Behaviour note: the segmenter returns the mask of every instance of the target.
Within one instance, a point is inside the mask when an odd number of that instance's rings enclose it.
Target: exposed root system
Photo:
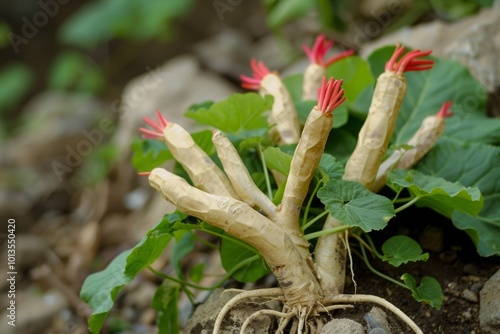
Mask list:
[[[280,319],[276,334],[282,334],[293,319],[291,327],[290,333],[303,334],[316,334],[320,332],[324,324],[321,318],[318,317],[319,313],[329,312],[333,310],[340,309],[353,308],[355,303],[371,303],[380,305],[395,314],[400,320],[406,324],[417,334],[423,334],[419,327],[409,317],[393,304],[382,298],[372,295],[354,294],[356,295],[341,294],[327,298],[317,303],[317,307],[311,310],[307,307],[291,307],[284,305],[282,312],[268,309],[258,311],[249,316],[242,325],[240,333],[245,333],[247,328],[252,321],[261,316],[273,316]],[[216,318],[213,334],[219,334],[224,317],[236,304],[246,299],[254,298],[265,299],[279,299],[284,300],[284,296],[281,288],[265,289],[241,292],[226,303]]]

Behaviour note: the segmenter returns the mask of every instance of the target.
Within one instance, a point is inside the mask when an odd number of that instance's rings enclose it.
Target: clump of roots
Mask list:
[[[342,309],[353,308],[355,303],[370,303],[377,304],[393,312],[399,319],[405,323],[417,334],[423,334],[419,327],[404,313],[398,308],[386,300],[377,296],[357,294],[352,295],[348,294],[341,294],[318,301],[314,308],[296,306],[292,307],[286,305],[283,293],[279,287],[259,290],[244,291],[235,296],[226,303],[217,316],[214,327],[213,334],[219,334],[223,320],[226,315],[235,305],[244,300],[255,298],[262,300],[278,300],[282,301],[284,305],[282,311],[278,311],[267,309],[257,311],[248,317],[242,325],[240,334],[245,334],[248,326],[252,321],[261,316],[273,316],[279,319],[279,323],[275,334],[282,334],[291,323],[290,333],[297,334],[315,334],[320,332],[324,324],[319,315],[333,310]],[[226,290],[229,291],[242,291],[240,290]]]

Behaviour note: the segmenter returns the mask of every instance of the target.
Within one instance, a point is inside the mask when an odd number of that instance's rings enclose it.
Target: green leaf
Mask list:
[[[203,124],[208,125],[241,138],[246,138],[258,135],[262,135],[268,128],[267,121],[263,114],[271,108],[273,99],[270,95],[263,98],[259,95],[255,93],[247,93],[245,94],[234,94],[225,100],[212,104],[209,109],[203,108],[193,111],[189,111],[184,114],[187,117],[195,120]]]
[[[483,208],[483,199],[481,193],[477,187],[466,187],[457,182],[453,183],[446,180],[440,177],[426,175],[414,170],[393,170],[388,173],[388,185],[397,192],[402,188],[406,189],[414,196],[419,198],[416,205],[429,207],[451,219],[455,210],[473,215],[477,215]]]
[[[382,247],[383,255],[382,260],[388,262],[393,266],[397,267],[410,261],[427,261],[429,254],[427,253],[422,253],[422,249],[418,243],[409,237],[401,235],[392,237],[383,243]]]
[[[385,227],[390,219],[394,216],[394,208],[391,201],[387,198],[383,196],[375,194],[368,190],[358,182],[330,179],[323,188],[318,191],[318,197],[333,217],[350,226],[357,226],[367,233],[373,230],[379,230]]]
[[[344,79],[342,86],[345,90],[346,104],[351,105],[362,91],[374,83],[374,78],[371,73],[368,63],[358,56],[351,56],[340,60],[331,65],[327,70],[327,77],[333,77],[336,79]]]
[[[357,141],[357,137],[353,135],[348,131],[344,128],[339,129],[335,129],[331,131],[325,149],[325,153],[330,154],[338,159],[341,163],[345,163],[348,159],[356,146]]]
[[[280,27],[293,19],[305,16],[312,9],[315,4],[315,1],[291,0],[279,0],[277,3],[268,14],[267,19],[267,24],[271,29],[275,29]]]
[[[344,174],[344,166],[339,162],[333,156],[329,154],[323,154],[319,165],[320,171],[324,177],[326,176],[327,178],[325,182],[331,179],[341,179]]]
[[[485,256],[500,255],[500,205],[498,205],[500,197],[500,167],[500,148],[481,144],[464,144],[452,141],[443,140],[416,166],[417,170],[425,174],[442,177],[448,180],[458,181],[465,186],[480,188],[485,205],[479,215],[475,217],[459,212],[455,212],[452,217],[453,224],[458,228],[466,231],[474,242],[480,255]]]
[[[48,84],[50,88],[65,90],[75,88],[80,91],[96,92],[102,88],[105,80],[98,66],[82,53],[75,51],[65,51],[58,54],[56,58],[53,62],[49,70]]]
[[[92,314],[87,322],[92,333],[99,333],[106,317],[109,311],[113,306],[115,300],[119,292],[136,277],[136,275],[158,258],[172,238],[172,231],[171,226],[173,222],[184,219],[186,215],[176,213],[165,216],[160,223],[147,232],[146,236],[133,248],[122,253],[111,262],[105,270],[89,275],[82,286],[81,297],[84,302],[88,303],[92,310]]]
[[[441,288],[438,281],[432,277],[426,276],[422,278],[419,286],[417,288],[416,282],[412,275],[406,273],[401,276],[406,286],[410,289],[415,300],[419,302],[423,302],[433,307],[438,310],[441,308],[443,300],[443,296]]]
[[[20,63],[11,63],[0,71],[0,85],[2,88],[0,91],[0,115],[5,110],[13,107],[18,104],[31,88],[34,81],[34,75],[28,67]]]
[[[150,171],[153,169],[162,165],[169,160],[173,158],[172,154],[170,152],[164,143],[158,140],[148,139],[140,139],[136,137],[132,139],[131,148],[133,153],[132,158],[132,163],[134,167],[137,171],[142,172]]]
[[[242,246],[239,242],[235,242],[228,238],[224,238],[221,242],[220,252],[222,265],[227,272],[233,270],[236,266],[240,266],[242,262],[247,260],[252,257],[258,254],[249,248]],[[269,267],[268,267],[263,259],[259,256],[256,260],[249,263],[235,272],[232,277],[238,281],[243,282],[254,282],[271,272]]]
[[[177,274],[180,278],[182,276],[182,272],[181,261],[184,256],[191,252],[194,248],[194,234],[190,231],[181,231],[176,234],[176,240],[174,244],[171,249],[171,261],[175,268]],[[181,234],[179,238],[177,238],[177,234]]]
[[[276,170],[285,176],[289,175],[292,158],[289,154],[283,152],[280,148],[274,147],[270,147],[265,149],[263,153],[266,164],[269,169]]]
[[[191,7],[194,0],[178,1],[151,0],[146,3],[129,0],[100,0],[85,4],[74,14],[67,19],[59,30],[59,37],[64,43],[90,49],[113,38],[126,38],[138,40],[146,40],[155,36],[167,37],[171,35],[170,21],[186,13]]]
[[[456,115],[458,116],[448,118],[446,122],[446,131],[443,137],[452,140],[465,144],[474,142],[488,144],[496,144],[500,143],[500,118],[492,118],[486,117],[485,113],[481,112],[482,113],[469,113],[464,116]]]
[[[204,276],[205,262],[204,264],[203,262],[196,265],[195,265],[189,269],[188,275],[191,281],[196,282],[194,283],[199,283]]]
[[[282,81],[289,93],[296,106],[297,106],[298,103],[302,102],[302,96],[303,78],[303,74],[299,73],[298,74],[294,74],[286,77],[282,79]],[[316,102],[314,101],[306,101],[310,103]],[[312,104],[311,108],[314,106]]]
[[[166,334],[179,333],[178,311],[177,302],[180,290],[180,284],[165,280],[158,289],[157,289],[153,299],[152,306],[157,312],[158,334]]]

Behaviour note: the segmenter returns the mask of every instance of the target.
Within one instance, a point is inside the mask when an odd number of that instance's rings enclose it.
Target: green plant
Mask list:
[[[146,140],[133,142],[134,165],[148,174],[151,185],[181,210],[166,215],[137,246],[119,256],[103,271],[89,276],[82,289],[82,297],[94,310],[88,323],[93,333],[99,331],[120,290],[142,270],[148,268],[166,280],[158,289],[153,305],[158,311],[159,333],[178,332],[177,313],[174,303],[180,291],[192,296],[191,289],[214,289],[230,277],[243,282],[254,281],[273,271],[281,287],[243,292],[232,299],[221,311],[214,326],[216,334],[226,312],[236,303],[246,298],[279,299],[284,303],[283,313],[272,313],[281,318],[280,327],[282,331],[292,319],[299,334],[312,323],[306,321],[329,309],[356,302],[374,302],[390,309],[418,333],[422,333],[411,319],[391,304],[376,296],[343,294],[346,263],[351,239],[372,271],[411,291],[415,299],[440,309],[442,301],[440,284],[432,277],[415,278],[406,273],[399,281],[375,270],[368,261],[367,250],[380,260],[398,266],[411,261],[425,261],[428,257],[416,242],[405,236],[394,236],[386,241],[379,252],[370,237],[370,231],[383,229],[394,215],[413,204],[429,207],[451,219],[458,228],[466,230],[483,256],[499,255],[500,208],[492,204],[498,193],[499,171],[490,167],[500,161],[499,137],[500,121],[487,119],[484,115],[485,92],[458,63],[435,59],[416,59],[428,52],[411,51],[400,59],[404,48],[383,48],[376,51],[365,61],[355,56],[344,58],[328,67],[326,75],[344,79],[318,82],[318,102],[302,101],[302,82],[309,82],[299,75],[282,80],[261,63],[252,62],[255,76],[243,78],[246,86],[261,89],[262,97],[254,93],[235,94],[220,102],[193,106],[185,115],[219,131],[206,130],[190,135],[178,125],[169,122],[158,112],[156,121],[144,119],[152,129],[141,129]],[[432,145],[404,145],[425,126],[427,117],[438,117],[441,123],[449,113],[450,104],[443,101],[452,101],[455,117],[447,118],[447,126],[439,140],[432,132],[442,130],[439,126],[423,133],[437,143],[412,170],[396,169],[406,155],[401,153],[387,171],[387,185],[393,190],[392,199],[370,192],[383,157],[392,153],[372,153],[366,139],[378,133],[383,143],[373,147],[384,152],[389,144],[390,151],[428,151]],[[211,288],[197,285],[203,273],[203,265],[191,268],[185,278],[178,266],[179,260],[195,245],[198,230],[221,237],[220,254],[227,275]],[[275,146],[287,135],[272,123],[284,118],[266,117],[267,110],[278,110],[284,113],[297,112],[299,120],[306,120],[299,142]],[[175,273],[165,274],[148,267],[174,238],[176,242],[172,251]],[[366,168],[356,173],[347,170],[350,161],[358,156],[369,157]],[[156,167],[173,158],[177,161],[176,175]],[[374,114],[383,109],[400,117],[366,116],[371,101]],[[386,72],[377,86],[373,100],[373,82],[385,66]],[[367,129],[360,132],[360,139],[356,140],[360,122],[365,117]],[[428,69],[434,63],[432,70],[402,75],[405,70]],[[321,50],[327,41],[318,38],[316,50]],[[293,101],[294,108],[288,108],[282,101]],[[482,126],[482,132],[474,133],[469,129]],[[283,97],[283,89],[287,89],[290,99]],[[357,143],[363,146],[350,155]],[[363,176],[366,169],[371,170],[368,179]],[[464,103],[472,98],[477,102],[472,105]],[[390,120],[394,125],[379,126]],[[245,328],[253,317],[241,324]],[[406,97],[402,87],[407,86]],[[272,92],[273,100],[266,94]],[[275,127],[278,135],[272,135]]]

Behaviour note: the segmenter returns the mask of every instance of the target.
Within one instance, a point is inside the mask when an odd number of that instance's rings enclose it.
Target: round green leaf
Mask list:
[[[410,261],[426,261],[429,256],[428,252],[423,254],[420,245],[415,241],[409,237],[401,235],[392,237],[386,241],[384,243],[382,247],[383,255],[382,260],[386,261],[393,265],[393,266],[397,267]]]
[[[388,198],[373,193],[357,182],[341,180],[330,179],[323,188],[318,191],[318,196],[322,202],[327,208],[331,215],[345,224],[351,226],[357,226],[366,232],[374,230],[379,230],[385,227],[390,219],[395,216],[392,202]]]

